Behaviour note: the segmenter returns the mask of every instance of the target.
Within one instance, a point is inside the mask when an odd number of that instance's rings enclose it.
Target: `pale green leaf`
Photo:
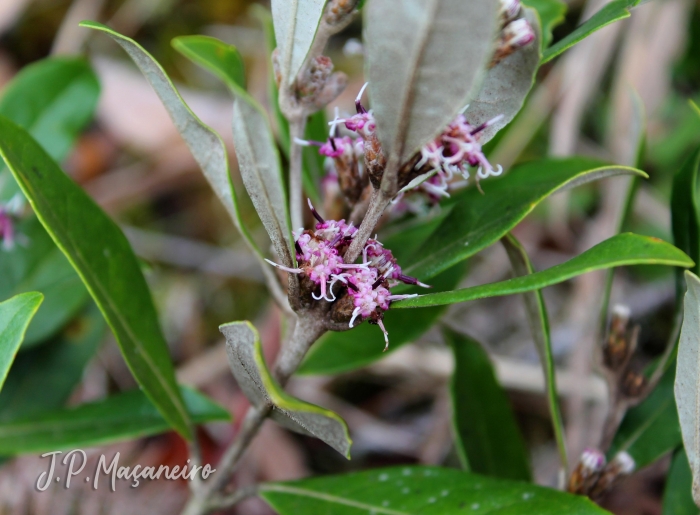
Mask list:
[[[5,380],[26,332],[28,326],[44,298],[42,294],[37,292],[30,292],[20,294],[0,303],[0,390],[3,387]]]

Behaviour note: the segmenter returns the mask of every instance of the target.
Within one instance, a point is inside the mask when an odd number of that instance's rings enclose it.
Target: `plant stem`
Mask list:
[[[345,263],[353,263],[361,253],[367,240],[371,235],[382,216],[386,207],[390,204],[391,197],[385,194],[380,190],[374,189],[372,194],[367,212],[353,240],[344,257]]]
[[[303,138],[304,135],[307,117],[303,114],[290,121],[290,137],[291,141],[289,170],[290,178],[289,182],[290,186],[290,208],[292,228],[298,229],[303,227],[303,197],[302,176],[303,150],[301,146],[295,143],[295,138]]]

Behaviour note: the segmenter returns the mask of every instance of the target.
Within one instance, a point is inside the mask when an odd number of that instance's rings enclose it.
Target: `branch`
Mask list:
[[[387,195],[381,190],[373,190],[370,200],[369,208],[353,240],[344,257],[345,263],[352,263],[359,257],[366,242],[374,231],[386,208],[391,201],[392,197]]]
[[[307,117],[305,113],[303,113],[294,119],[290,119],[290,139],[291,141],[289,170],[290,176],[290,208],[292,227],[294,229],[298,229],[303,227],[303,190],[302,179],[303,151],[302,147],[294,142],[297,138],[302,139],[304,135]]]

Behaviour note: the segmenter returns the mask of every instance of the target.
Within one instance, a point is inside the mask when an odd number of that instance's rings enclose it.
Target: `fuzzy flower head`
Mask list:
[[[312,292],[312,298],[318,301],[324,300],[331,303],[344,299],[351,304],[350,314],[345,319],[351,329],[359,320],[378,325],[384,334],[385,342],[388,348],[388,333],[383,324],[383,313],[388,310],[392,301],[408,298],[415,295],[392,295],[390,289],[401,281],[406,284],[430,287],[411,277],[403,274],[391,251],[385,248],[376,238],[368,240],[362,252],[362,263],[345,263],[343,256],[358,229],[342,220],[324,220],[309,202],[311,211],[317,221],[314,230],[301,230],[295,233],[295,245],[298,268],[290,268],[268,261],[272,265],[289,273],[302,274],[315,284],[318,292]],[[338,299],[337,294],[343,298]]]

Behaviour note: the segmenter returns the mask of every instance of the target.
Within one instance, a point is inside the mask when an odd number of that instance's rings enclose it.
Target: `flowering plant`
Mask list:
[[[257,494],[281,515],[296,513],[472,513],[606,514],[597,504],[626,477],[669,450],[684,460],[681,433],[697,480],[698,449],[692,447],[700,422],[693,414],[700,380],[697,365],[697,277],[677,273],[679,293],[688,280],[685,321],[676,345],[681,315],[665,353],[646,371],[637,365],[639,331],[625,306],[609,307],[613,267],[644,264],[697,270],[699,257],[696,195],[697,153],[675,178],[672,201],[675,246],[660,239],[620,231],[559,265],[537,272],[514,233],[528,214],[552,195],[594,181],[624,175],[627,205],[614,224],[621,229],[628,222],[638,183],[647,176],[637,155],[619,157],[620,165],[583,157],[528,159],[501,143],[515,127],[537,117],[526,110],[541,98],[529,93],[538,76],[557,77],[545,64],[602,27],[628,15],[636,0],[615,0],[552,46],[552,29],[563,20],[565,5],[558,0],[271,0],[271,13],[259,6],[255,13],[266,29],[270,97],[267,105],[247,86],[243,59],[237,47],[208,36],[181,36],[172,41],[178,53],[222,79],[233,96],[232,137],[240,180],[229,168],[227,145],[187,105],[163,68],[138,42],[94,21],[80,24],[111,37],[134,61],[156,93],[248,250],[271,298],[282,331],[281,348],[269,368],[258,330],[247,320],[221,324],[230,368],[250,407],[207,480],[193,480],[183,515],[200,515],[231,507]],[[69,326],[86,324],[93,328],[80,336],[96,348],[106,320],[139,390],[111,396],[97,403],[66,409],[70,388],[43,411],[5,415],[0,395],[0,454],[15,454],[100,444],[172,428],[188,442],[193,479],[205,464],[198,424],[229,419],[230,413],[202,394],[179,384],[143,270],[124,232],[58,165],[92,114],[99,91],[93,70],[83,59],[53,58],[29,67],[7,89],[0,102],[0,153],[8,167],[0,176],[0,268],[9,278],[0,308],[0,387],[18,350],[69,337]],[[285,388],[294,374],[329,375],[364,367],[420,338],[434,326],[451,351],[451,397],[455,453],[463,468],[408,466],[241,487],[232,475],[267,418],[350,457],[353,431],[337,413],[292,396]],[[516,420],[486,352],[446,306],[521,293],[539,364],[558,463],[543,487],[533,485],[529,457]],[[543,288],[595,270],[609,269],[598,327],[588,328],[609,396],[608,414],[598,439],[587,448],[565,433]],[[82,105],[51,125],[63,131],[58,145],[11,107],[37,104],[22,97],[35,85],[61,79],[82,86]],[[348,77],[325,53],[330,39],[361,21],[364,40],[353,44],[364,60],[364,78]],[[673,403],[669,365],[679,354],[676,394],[681,422],[671,421],[676,433],[656,439],[654,452],[644,453],[638,436],[656,421],[654,403]],[[505,250],[514,277],[473,287],[464,270],[498,242]],[[46,259],[49,273],[32,275],[25,264]],[[640,121],[629,146],[643,149],[644,132]],[[15,440],[10,436],[33,424],[40,428]],[[18,384],[19,365],[14,365],[7,384]],[[244,198],[256,213],[244,217]],[[77,380],[87,360],[78,357]],[[259,222],[266,234],[261,238],[253,228]],[[69,430],[51,431],[51,423]]]

